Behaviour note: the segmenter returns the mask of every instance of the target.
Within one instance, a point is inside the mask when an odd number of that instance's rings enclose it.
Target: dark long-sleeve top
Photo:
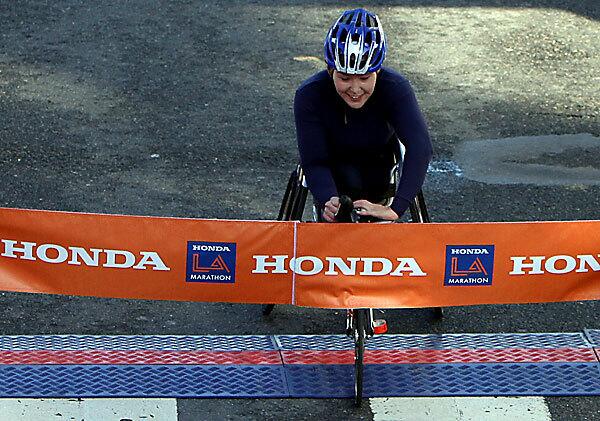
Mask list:
[[[397,143],[397,139],[406,147],[400,180],[391,207],[401,217],[422,186],[432,154],[432,146],[426,124],[409,81],[402,75],[384,66],[378,75],[374,91],[363,107],[357,110],[350,108],[336,92],[331,76],[325,71],[321,71],[302,83],[295,93],[294,110],[300,161],[305,174],[309,189],[318,203],[322,205],[334,196],[339,196],[336,169],[341,165],[356,166],[365,189],[382,187],[370,184],[382,182],[377,173],[381,166],[382,154],[390,153],[390,141]],[[365,197],[352,197],[355,201]]]

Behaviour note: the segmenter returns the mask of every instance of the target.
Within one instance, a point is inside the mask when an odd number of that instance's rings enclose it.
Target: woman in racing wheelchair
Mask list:
[[[306,197],[306,184],[313,195],[317,222],[336,222],[342,196],[353,197],[355,210],[361,220],[376,219],[393,221],[399,219],[409,208],[412,222],[430,222],[421,189],[432,153],[432,147],[426,124],[411,86],[406,78],[393,70],[382,66],[386,52],[386,39],[377,15],[363,9],[344,11],[331,28],[325,38],[325,59],[328,69],[317,73],[302,83],[295,93],[294,111],[301,165],[291,174],[277,220],[301,220]],[[263,306],[263,315],[269,315],[274,307],[273,303]],[[442,318],[442,309],[434,308],[434,318]]]
[[[379,18],[364,8],[344,11],[327,33],[324,45],[324,53],[327,69],[317,73],[302,83],[295,93],[294,112],[300,161],[307,185],[314,198],[319,220],[333,223],[340,206],[339,197],[344,194],[354,199],[354,205],[359,215],[373,217],[384,220],[397,220],[402,216],[421,189],[432,153],[432,147],[426,124],[409,81],[396,71],[382,66],[386,53],[386,40]],[[390,184],[390,175],[400,156],[400,141],[405,151],[397,185]]]

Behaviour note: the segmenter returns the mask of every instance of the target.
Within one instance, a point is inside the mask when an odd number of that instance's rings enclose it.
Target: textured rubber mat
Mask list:
[[[585,334],[588,339],[592,345],[596,347],[600,347],[600,330],[586,329]]]
[[[567,363],[563,364],[545,363],[543,364],[450,364],[366,365],[364,373],[364,395],[370,397],[405,396],[545,396],[600,395],[600,378],[597,365],[593,363]],[[353,373],[354,369],[352,365],[295,365],[286,367],[291,396],[319,398],[332,397],[353,397]]]
[[[427,335],[378,335],[366,342],[367,349],[455,349],[459,348],[476,349],[539,348],[588,348],[589,344],[582,333],[511,333],[509,334],[449,334]],[[299,349],[316,350],[339,350],[352,349],[352,342],[342,335],[322,335],[316,336],[288,335],[275,336],[281,350]]]
[[[80,335],[21,335],[19,336],[0,336],[0,350],[127,350],[158,350],[195,351],[199,350],[220,351],[269,350],[276,349],[272,336],[176,336],[172,335],[156,336],[102,336]]]
[[[0,396],[7,397],[288,397],[289,394],[282,366],[178,366],[150,365],[146,366],[100,365],[65,365],[61,366],[37,365],[24,365],[20,366],[0,366]]]
[[[344,335],[218,336],[96,336],[53,335],[49,336],[0,336],[0,397],[322,397],[352,397],[354,392],[353,342]],[[600,365],[598,361],[600,330],[587,330],[582,333],[427,335],[381,335],[368,340],[365,355],[365,396],[441,396],[600,395]]]
[[[274,337],[280,350],[298,350],[302,349],[307,350],[349,350],[353,349],[353,344],[351,340],[344,335],[279,335]]]
[[[439,364],[450,363],[525,363],[558,362],[598,362],[593,349],[587,348],[566,348],[554,349],[542,348],[508,349],[428,349],[366,350],[364,358],[365,364],[427,364],[435,363]],[[284,364],[354,364],[354,350],[290,350],[281,352]]]
[[[259,365],[270,364],[281,365],[282,361],[280,352],[275,350],[249,351],[174,351],[152,350],[134,350],[130,351],[120,350],[68,350],[64,351],[50,350],[51,351],[41,350],[21,351],[0,351],[0,364],[48,364],[69,365],[90,364],[94,365],[103,364],[130,364],[147,365],[166,364],[189,365]]]

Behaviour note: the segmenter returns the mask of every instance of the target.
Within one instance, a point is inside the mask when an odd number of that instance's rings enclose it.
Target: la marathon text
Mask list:
[[[475,278],[469,277],[465,278],[449,278],[446,280],[446,284],[469,285],[486,284],[490,283],[490,279],[489,278],[479,277]]]
[[[232,280],[232,276],[230,275],[226,275],[204,274],[190,274],[188,279],[195,281],[227,281],[231,282]]]

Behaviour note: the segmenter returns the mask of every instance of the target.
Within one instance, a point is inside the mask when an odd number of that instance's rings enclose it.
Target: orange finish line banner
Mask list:
[[[0,208],[0,290],[9,291],[121,298],[221,302],[292,304],[302,306],[332,308],[372,307],[379,308],[426,307],[488,304],[600,300],[600,221],[501,223],[361,224],[322,224],[291,222],[211,220],[92,214]]]

